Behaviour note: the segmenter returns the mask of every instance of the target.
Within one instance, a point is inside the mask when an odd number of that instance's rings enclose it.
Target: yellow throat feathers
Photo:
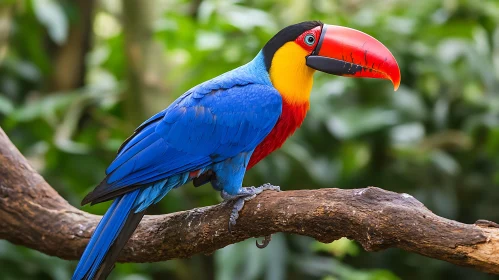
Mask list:
[[[308,103],[313,83],[313,75],[315,70],[307,66],[305,58],[309,53],[293,41],[286,43],[276,51],[273,58],[269,73],[271,81],[274,86],[279,92],[287,103],[296,105]]]

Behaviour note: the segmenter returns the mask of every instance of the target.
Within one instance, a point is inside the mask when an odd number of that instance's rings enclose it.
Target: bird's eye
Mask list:
[[[313,34],[309,34],[304,37],[304,41],[307,45],[312,46],[315,42],[315,36]]]

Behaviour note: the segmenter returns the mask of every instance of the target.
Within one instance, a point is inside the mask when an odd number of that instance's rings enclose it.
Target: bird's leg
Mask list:
[[[222,198],[226,201],[232,200],[236,200],[234,207],[230,215],[229,220],[228,229],[231,234],[232,232],[232,227],[236,225],[237,220],[239,216],[239,212],[243,207],[246,201],[248,201],[254,198],[263,191],[268,190],[280,191],[280,186],[275,186],[267,183],[259,187],[250,187],[242,188],[237,194],[233,195],[226,193],[228,192],[222,191],[221,194]],[[271,235],[266,236],[262,244],[257,244],[257,248],[265,248],[269,243],[271,239]]]

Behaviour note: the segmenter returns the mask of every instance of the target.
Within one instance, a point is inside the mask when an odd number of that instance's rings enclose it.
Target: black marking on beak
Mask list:
[[[363,70],[364,67],[353,63],[331,58],[315,55],[310,55],[306,57],[306,65],[314,69],[330,74],[342,76],[343,75],[353,75]]]
[[[311,54],[312,55],[316,55],[318,54],[323,43],[323,42],[327,28],[327,24],[323,24],[322,27],[321,33],[319,39],[319,40],[315,48]]]

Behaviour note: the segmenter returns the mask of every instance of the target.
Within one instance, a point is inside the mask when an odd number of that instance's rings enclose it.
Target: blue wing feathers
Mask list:
[[[159,120],[164,116],[165,112],[167,109],[164,110],[158,113],[144,122],[137,128],[135,130],[133,134],[125,140],[119,148],[118,151],[118,156],[125,150],[126,150],[142,139],[145,136],[149,134],[154,130],[151,125],[153,123]],[[142,133],[142,137],[138,137],[138,133]],[[146,128],[150,131],[142,131]],[[106,169],[106,174],[110,173]]]
[[[234,156],[242,152],[252,151],[272,129],[281,113],[282,99],[278,92],[274,88],[264,85],[248,84],[225,89],[220,89],[214,92],[206,90],[202,98],[194,98],[190,95],[186,95],[179,101],[174,103],[159,116],[144,124],[141,129],[123,148],[108,169],[108,176],[102,189],[98,190],[97,194],[102,196],[128,186],[145,185],[178,174],[199,169]]]
[[[139,142],[129,149],[125,151],[115,159],[111,165],[107,169],[109,175],[108,183],[111,183],[117,179],[118,179],[120,174],[130,174],[137,160],[139,160],[148,156],[148,154],[156,152],[154,149],[158,147],[162,144],[163,140],[162,138],[155,134],[152,134],[145,137]]]
[[[72,279],[90,279],[108,274],[119,253],[139,223],[146,208],[162,199],[171,189],[176,188],[202,173],[211,170],[218,175],[214,187],[219,190],[226,185],[230,185],[229,193],[237,193],[244,171],[254,149],[271,131],[281,114],[282,100],[280,95],[271,83],[260,52],[253,62],[197,86],[185,93],[164,110],[142,123],[128,139],[121,146],[115,159],[106,170],[107,176],[96,189],[85,197],[82,203],[96,203],[115,198],[115,200],[98,225],[86,248],[74,274]]]
[[[152,117],[139,126],[132,137],[126,141],[113,162],[107,169],[108,177],[83,201],[88,202],[97,201],[104,197],[108,199],[137,187],[153,183],[175,175],[197,170],[235,156],[242,152],[250,152],[265,138],[272,129],[280,116],[282,108],[282,97],[273,86],[265,72],[263,58],[260,54],[253,62],[194,87],[176,100],[167,108]]]

